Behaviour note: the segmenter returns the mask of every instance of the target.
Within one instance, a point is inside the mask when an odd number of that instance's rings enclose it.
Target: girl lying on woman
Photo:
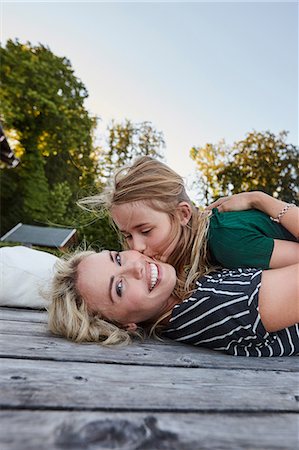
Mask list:
[[[224,269],[210,272],[193,280],[192,291],[181,294],[182,290],[177,288],[177,279],[174,267],[162,261],[158,261],[133,250],[123,252],[105,251],[98,253],[91,251],[81,252],[60,260],[57,264],[50,294],[49,317],[49,327],[52,332],[78,342],[98,342],[104,345],[123,344],[129,343],[132,336],[140,335],[143,329],[182,342],[227,352],[232,355],[253,356],[273,356],[294,355],[299,353],[299,264],[271,270],[251,269]]]
[[[220,199],[203,212],[196,208],[186,193],[183,179],[165,164],[152,158],[146,156],[138,159],[131,167],[120,170],[115,177],[113,185],[102,194],[83,199],[79,203],[86,208],[96,210],[106,209],[121,232],[125,247],[139,251],[148,256],[157,258],[174,266],[177,273],[178,281],[176,290],[182,295],[185,290],[190,291],[194,281],[216,267],[235,268],[257,267],[263,269],[284,267],[299,262],[299,245],[297,241],[299,233],[299,209],[292,204],[288,204],[259,191],[243,193]]]

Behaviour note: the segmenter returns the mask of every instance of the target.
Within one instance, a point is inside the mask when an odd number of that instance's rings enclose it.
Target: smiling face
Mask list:
[[[135,329],[137,324],[149,320],[153,320],[172,308],[179,301],[171,295],[176,283],[176,273],[173,267],[164,263],[154,261],[136,251],[113,252],[104,251],[85,257],[78,266],[77,289],[92,312],[98,313],[104,318],[117,322],[130,329]]]
[[[139,201],[132,203],[127,203],[113,206],[111,213],[114,221],[123,235],[130,249],[136,250],[150,257],[157,257],[163,261],[166,261],[176,247],[180,236],[168,213],[156,210],[143,201]],[[177,208],[177,217],[178,225],[185,226],[191,218],[191,207],[185,202],[181,202]]]

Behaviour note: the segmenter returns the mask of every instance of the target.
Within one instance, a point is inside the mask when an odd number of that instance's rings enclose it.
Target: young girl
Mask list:
[[[233,355],[252,356],[276,356],[299,354],[299,270],[299,264],[268,271],[257,269],[220,270],[198,278],[194,284],[192,294],[183,300],[173,293],[177,281],[175,269],[169,264],[152,259],[136,251],[129,250],[120,253],[112,251],[92,252],[80,252],[58,262],[50,294],[49,319],[49,327],[52,332],[76,341],[100,342],[104,345],[130,343],[130,336],[141,335],[140,328],[154,328],[159,324],[161,334],[172,339],[182,342],[223,351]]]
[[[251,192],[238,194],[231,197],[218,200],[205,211],[199,211],[190,200],[186,192],[183,179],[175,172],[163,163],[149,157],[141,157],[131,167],[121,170],[116,174],[113,186],[108,188],[103,194],[80,200],[80,204],[91,209],[106,208],[121,232],[127,248],[137,250],[148,256],[157,258],[168,262],[176,268],[178,280],[176,292],[180,297],[184,291],[190,292],[192,284],[198,277],[207,274],[217,266],[229,268],[248,267],[257,267],[263,269],[283,267],[299,262],[299,246],[297,240],[299,233],[299,209],[293,205],[278,200],[262,192]]]

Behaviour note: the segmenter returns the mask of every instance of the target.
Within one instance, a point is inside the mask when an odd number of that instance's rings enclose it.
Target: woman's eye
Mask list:
[[[121,258],[119,253],[117,253],[115,257],[115,259],[117,263],[117,264],[121,266]]]
[[[119,281],[116,285],[116,292],[119,297],[123,296],[122,295],[122,281]]]

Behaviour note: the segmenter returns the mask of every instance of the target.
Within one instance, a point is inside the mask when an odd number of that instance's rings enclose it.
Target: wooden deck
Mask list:
[[[0,450],[64,450],[97,450],[106,449],[133,450],[276,449],[299,449],[298,431],[299,427],[299,361],[297,357],[264,359],[235,357],[169,342],[163,343],[148,341],[119,349],[106,349],[96,345],[76,344],[51,335],[46,329],[46,314],[41,312],[22,309],[0,308],[1,366],[0,385],[1,393]]]

